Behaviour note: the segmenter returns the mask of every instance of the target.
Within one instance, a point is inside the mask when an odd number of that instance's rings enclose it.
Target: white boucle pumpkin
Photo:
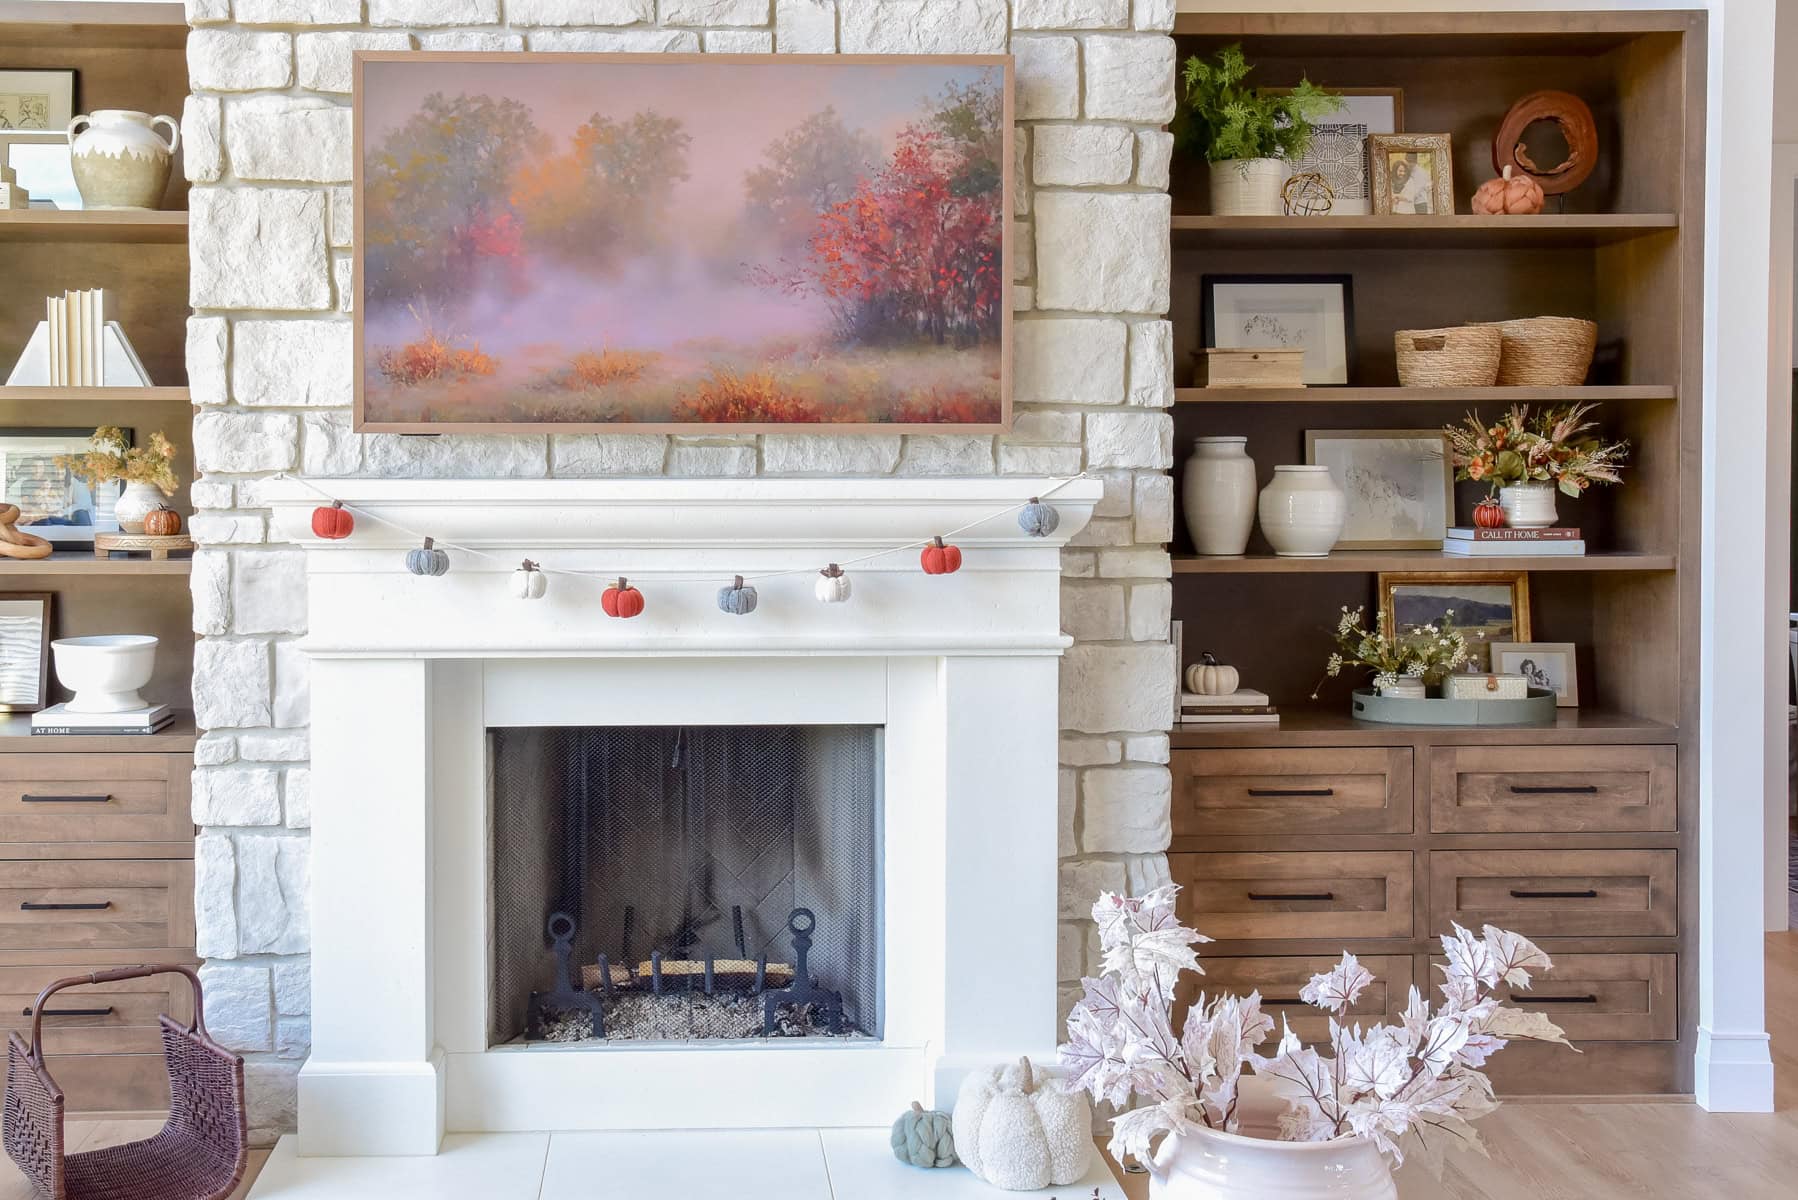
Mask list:
[[[1090,1108],[1084,1093],[1065,1091],[1024,1058],[1018,1064],[977,1070],[962,1083],[953,1112],[953,1135],[958,1156],[975,1176],[1001,1189],[1019,1191],[1074,1184],[1085,1176],[1093,1146]]]

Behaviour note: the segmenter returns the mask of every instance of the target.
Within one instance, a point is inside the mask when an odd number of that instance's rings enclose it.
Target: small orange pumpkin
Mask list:
[[[1488,497],[1478,502],[1473,511],[1473,519],[1475,527],[1483,529],[1503,528],[1505,521],[1504,509],[1496,498]]]
[[[1545,200],[1544,192],[1540,183],[1530,175],[1515,173],[1512,165],[1505,165],[1502,176],[1487,181],[1478,188],[1472,199],[1471,208],[1474,213],[1484,215],[1523,215],[1541,213]]]
[[[334,501],[331,506],[316,507],[312,515],[311,526],[315,535],[323,539],[332,540],[344,539],[350,536],[354,528],[354,517],[343,505],[341,501]]]
[[[602,595],[602,609],[609,617],[620,618],[631,618],[643,613],[645,606],[645,600],[640,590],[629,586],[626,578],[620,577],[615,584],[605,589]]]
[[[937,575],[953,573],[958,570],[962,564],[962,553],[959,547],[945,543],[942,537],[936,536],[931,544],[923,548],[920,559],[922,569],[926,574]]]
[[[182,525],[181,515],[174,509],[166,505],[159,505],[144,516],[144,530],[146,534],[159,537],[176,535],[180,533]]]

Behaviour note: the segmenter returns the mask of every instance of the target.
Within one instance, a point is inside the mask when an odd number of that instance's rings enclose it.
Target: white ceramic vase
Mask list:
[[[114,514],[123,533],[144,534],[146,516],[163,503],[163,494],[154,484],[139,482],[127,482],[114,507]]]
[[[71,168],[84,205],[89,209],[158,208],[170,173],[173,154],[179,142],[179,126],[174,118],[129,110],[97,110],[90,115],[77,116],[68,127],[71,150]],[[169,131],[166,142],[155,128],[165,123]]]
[[[1260,493],[1258,508],[1262,532],[1279,557],[1327,557],[1341,534],[1346,516],[1346,495],[1335,482],[1327,466],[1278,465],[1272,481]]]
[[[153,673],[158,638],[146,635],[101,635],[54,640],[51,647],[57,681],[77,694],[67,705],[67,711],[83,713],[106,713],[130,711],[147,707],[138,690],[149,683]]]
[[[1227,159],[1209,165],[1211,212],[1218,216],[1285,216],[1282,190],[1288,176],[1288,162],[1279,158]]]
[[[1559,490],[1555,485],[1547,483],[1528,483],[1503,487],[1500,491],[1500,502],[1504,512],[1507,527],[1523,529],[1547,528],[1554,526],[1558,518],[1556,499]]]
[[[1391,684],[1377,687],[1379,694],[1386,697],[1405,699],[1427,699],[1427,686],[1423,680],[1415,677],[1401,677]]]
[[[1257,498],[1254,462],[1246,454],[1246,437],[1197,437],[1192,455],[1186,461],[1182,483],[1182,505],[1187,528],[1199,555],[1232,556],[1244,554],[1254,524]]]

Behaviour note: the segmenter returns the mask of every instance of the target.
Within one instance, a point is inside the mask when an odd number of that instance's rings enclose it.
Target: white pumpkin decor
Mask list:
[[[1201,695],[1216,696],[1232,695],[1238,690],[1239,673],[1235,667],[1221,664],[1211,652],[1207,651],[1202,656],[1201,661],[1188,667],[1186,673],[1186,683],[1189,690]]]
[[[525,560],[519,569],[511,574],[511,593],[515,598],[533,600],[542,598],[546,591],[547,577],[533,561]]]
[[[821,603],[842,603],[847,601],[851,594],[850,579],[837,564],[831,562],[826,569],[821,570],[814,586],[815,596]]]
[[[953,1134],[957,1155],[975,1176],[1000,1189],[1020,1191],[1075,1184],[1085,1177],[1093,1148],[1092,1117],[1085,1094],[1063,1090],[1048,1074],[1039,1075],[1027,1057],[1015,1064],[978,1070],[963,1081],[953,1112]]]

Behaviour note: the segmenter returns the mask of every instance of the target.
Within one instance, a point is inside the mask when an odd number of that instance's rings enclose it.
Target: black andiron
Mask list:
[[[555,987],[547,993],[533,991],[529,998],[527,1036],[528,1040],[543,1040],[547,1037],[546,1020],[551,1014],[584,1011],[591,1016],[593,1038],[601,1038],[605,1035],[603,1006],[599,998],[577,987],[571,974],[572,941],[577,924],[569,914],[559,911],[551,914],[546,923],[556,961]]]
[[[844,1032],[841,993],[819,989],[809,973],[808,960],[816,918],[809,908],[795,908],[787,921],[795,956],[793,983],[788,988],[764,992],[763,1037],[776,1036],[779,1030],[778,1013],[784,1006],[802,1014],[808,1005],[811,1009],[811,1023],[834,1035]]]

